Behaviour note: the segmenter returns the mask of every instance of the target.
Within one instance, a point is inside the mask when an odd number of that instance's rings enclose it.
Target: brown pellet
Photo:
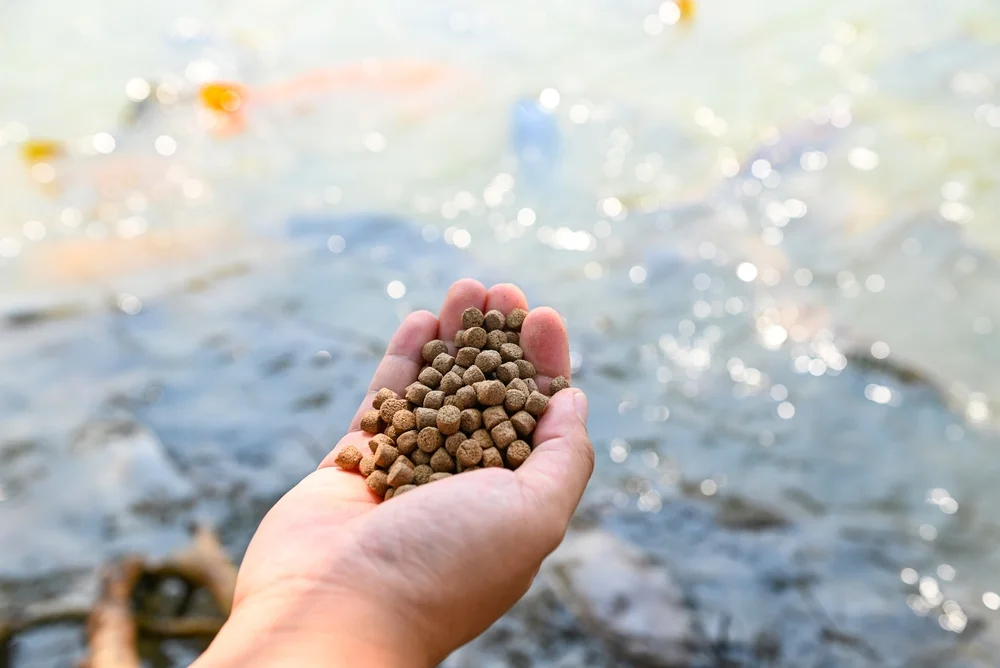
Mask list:
[[[414,463],[418,468],[421,465],[428,465],[430,460],[430,454],[419,449],[415,451],[409,456]]]
[[[511,362],[505,362],[496,368],[496,378],[507,385],[512,381],[519,378],[519,370],[515,363]]]
[[[478,354],[475,360],[475,366],[479,368],[484,374],[488,374],[494,372],[502,362],[501,356],[498,351],[488,350],[484,350]]]
[[[504,407],[508,414],[513,414],[523,409],[527,399],[527,393],[517,389],[511,389],[509,388],[506,393]]]
[[[534,392],[540,391],[536,382],[533,377],[526,377],[522,376],[522,380],[523,379],[528,389],[529,393]]]
[[[431,388],[419,382],[414,382],[406,388],[405,396],[406,400],[417,406],[422,406],[427,394],[431,391]]]
[[[484,381],[486,378],[483,371],[477,366],[470,366],[465,372],[462,377],[462,381],[467,385],[474,385],[475,383]]]
[[[387,445],[383,444],[378,447],[374,454],[376,465],[380,468],[386,469],[391,466],[399,455],[398,449],[393,445]]]
[[[411,430],[399,436],[396,441],[396,447],[402,455],[408,456],[417,448],[418,434],[417,430]]]
[[[361,420],[360,426],[362,430],[370,434],[375,434],[379,432],[379,421],[380,419],[378,410],[372,410],[364,413]]]
[[[501,405],[504,401],[506,393],[506,389],[501,381],[491,380],[493,381],[485,381],[478,383],[474,386],[479,403],[485,406],[496,406]]]
[[[460,430],[466,434],[470,434],[481,427],[483,423],[483,416],[481,411],[473,408],[462,410],[460,421]]]
[[[425,484],[429,479],[433,471],[428,464],[425,464],[414,467],[414,471],[413,484],[420,485]]]
[[[425,396],[423,404],[424,408],[439,409],[443,405],[446,394],[444,392],[439,390],[433,390]]]
[[[384,429],[383,434],[390,438],[391,441],[395,442],[397,435],[397,430],[391,425],[390,425]]]
[[[428,454],[432,453],[438,449],[443,443],[443,436],[437,427],[425,427],[419,431],[417,443],[419,450]]]
[[[481,352],[479,348],[469,347],[464,347],[457,351],[455,359],[457,365],[468,368],[475,364],[476,356]]]
[[[366,477],[372,473],[376,468],[374,455],[365,455],[359,463],[359,472]]]
[[[396,430],[398,435],[416,428],[416,419],[414,413],[408,410],[399,410],[393,416],[392,425]]]
[[[432,367],[423,367],[418,376],[419,382],[430,388],[434,389],[438,388],[444,375]]]
[[[388,399],[380,406],[380,417],[385,424],[391,424],[393,415],[399,410],[406,410],[408,407],[408,402],[404,399]]]
[[[393,446],[394,442],[390,437],[383,433],[381,434],[376,434],[373,438],[369,440],[369,447],[372,453],[375,453],[380,446],[383,445]]]
[[[429,364],[433,362],[436,357],[442,353],[446,353],[448,349],[446,343],[440,340],[434,340],[424,344],[422,351],[422,357],[425,362]]]
[[[447,395],[454,395],[464,384],[462,378],[457,374],[453,372],[450,372],[441,379],[440,388]]]
[[[454,434],[459,430],[461,418],[461,412],[456,406],[444,406],[438,411],[437,420],[437,429],[446,436]]]
[[[446,352],[438,355],[434,360],[432,364],[433,368],[443,375],[448,373],[451,370],[455,363],[455,358],[447,353]]]
[[[387,477],[387,483],[394,488],[407,484],[411,484],[414,476],[413,469],[408,466],[403,462],[396,462],[389,469]]]
[[[416,489],[416,485],[411,484],[409,485],[404,485],[396,489],[394,493],[393,498],[398,497],[414,489]]]
[[[430,465],[434,472],[451,472],[455,470],[455,462],[445,449],[441,448],[432,455]]]
[[[388,500],[392,498],[393,497],[395,492],[395,488],[389,487],[386,491],[384,496],[384,500]]]
[[[456,348],[460,348],[465,346],[465,330],[461,329],[456,332],[454,339],[454,344]]]
[[[388,388],[382,388],[376,393],[372,403],[374,409],[379,409],[386,400],[393,399],[398,399],[398,395],[392,390]]]
[[[444,404],[446,406],[452,406],[458,408],[459,410],[463,410],[463,404],[462,400],[456,395],[446,396]]]
[[[550,381],[550,396],[554,395],[558,392],[562,390],[570,387],[570,383],[564,376],[558,376]]]
[[[349,445],[339,452],[335,459],[335,464],[342,469],[347,470],[353,470],[357,468],[363,457],[362,453],[355,447]]]
[[[517,413],[510,418],[512,424],[516,432],[521,438],[525,438],[533,432],[537,423],[534,417],[527,412],[522,410]]]
[[[514,389],[524,393],[526,397],[530,393],[524,380],[518,378],[511,381],[507,384],[507,389],[510,390]]]
[[[506,333],[507,343],[518,344],[520,343],[520,333],[512,331],[507,331]]]
[[[495,426],[490,432],[495,445],[499,448],[504,448],[517,439],[517,433],[510,421],[505,421]]]
[[[488,339],[486,330],[481,327],[473,327],[465,331],[462,343],[463,347],[484,348]]]
[[[506,456],[508,465],[513,469],[518,468],[528,457],[532,453],[529,445],[524,441],[520,440],[516,440],[506,449]]]
[[[482,461],[482,465],[484,468],[493,467],[504,467],[503,459],[498,449],[494,447],[483,450]]]
[[[402,463],[411,469],[415,467],[415,465],[409,457],[405,455],[401,454],[397,457],[395,464]],[[414,433],[413,431],[409,433]]]
[[[456,455],[458,447],[468,438],[463,432],[456,432],[455,434],[449,435],[445,441],[445,448],[449,455],[453,457]]]
[[[484,314],[479,308],[471,307],[462,312],[462,327],[465,329],[469,329],[475,327],[481,327],[484,322]]]
[[[516,360],[521,359],[523,355],[523,351],[517,344],[509,343],[505,343],[500,346],[499,351],[503,362],[516,362]]]
[[[419,430],[431,426],[436,426],[436,416],[437,412],[435,409],[427,408],[415,408],[414,413],[416,420],[416,428]]]
[[[484,325],[483,325],[487,332],[503,329],[507,320],[501,311],[493,309],[487,312],[484,317]]]
[[[475,408],[478,404],[478,400],[476,392],[473,387],[466,386],[459,389],[455,395],[458,400],[458,407],[462,410],[470,408]]]
[[[502,422],[506,421],[509,417],[504,408],[498,405],[487,408],[482,412],[482,417],[483,425],[486,429],[491,431],[494,427]]]
[[[384,496],[384,495],[388,487],[387,475],[385,471],[375,470],[366,479],[366,483],[371,490],[380,496]]]
[[[506,327],[511,330],[518,332],[520,331],[525,318],[529,314],[524,309],[516,308],[509,312],[506,317]]]
[[[445,478],[449,477],[454,474],[447,472],[437,472],[430,475],[429,481],[432,482],[445,479]]]
[[[488,333],[486,348],[490,350],[494,350],[499,351],[500,347],[507,344],[506,333],[500,330],[495,330]]]
[[[489,431],[484,428],[478,430],[471,435],[471,439],[479,442],[484,449],[495,446],[495,445]]]
[[[522,358],[513,362],[517,365],[519,372],[519,377],[523,379],[534,378],[536,374],[536,369],[532,363]]]
[[[463,442],[458,449],[456,457],[459,463],[463,468],[475,465],[481,461],[483,453],[483,449],[479,442],[471,439]]]
[[[524,406],[524,410],[537,419],[543,415],[548,405],[549,398],[537,391],[533,391],[527,398]]]
[[[457,364],[456,364],[449,370],[461,377],[465,372],[468,368]]]

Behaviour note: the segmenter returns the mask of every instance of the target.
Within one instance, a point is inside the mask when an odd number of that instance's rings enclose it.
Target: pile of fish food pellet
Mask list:
[[[506,315],[494,309],[484,314],[477,308],[468,308],[462,315],[463,329],[456,332],[454,357],[443,340],[434,340],[423,345],[422,354],[425,365],[401,398],[389,388],[379,390],[361,421],[361,428],[372,435],[369,455],[350,445],[336,457],[336,464],[346,470],[359,470],[372,490],[386,499],[455,474],[487,467],[518,468],[532,452],[534,428],[548,406],[549,398],[536,386],[534,366],[524,358],[519,342],[521,326],[528,312],[516,308]],[[561,375],[550,382],[551,395],[570,385]]]

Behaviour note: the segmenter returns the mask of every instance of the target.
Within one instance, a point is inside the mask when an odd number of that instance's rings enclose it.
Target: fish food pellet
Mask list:
[[[490,381],[485,381],[478,383],[474,387],[479,403],[485,406],[496,406],[501,405],[504,401],[506,393],[506,387],[499,381],[494,380]]]
[[[447,374],[455,364],[455,358],[446,352],[438,355],[433,362],[431,366],[441,374]]]
[[[360,423],[360,428],[365,432],[371,434],[375,434],[380,431],[379,426],[380,415],[378,410],[372,410],[364,413]]]
[[[446,343],[440,340],[434,340],[424,344],[422,351],[422,357],[425,362],[429,364],[433,362],[436,357],[442,353],[447,353],[448,349]]]
[[[424,408],[439,409],[443,406],[446,395],[443,391],[437,390],[433,390],[425,396],[423,404]]]
[[[493,447],[483,450],[482,461],[483,468],[496,467],[503,467],[503,459],[498,449]]]
[[[537,391],[533,391],[527,398],[524,408],[529,414],[538,419],[544,412],[548,406],[549,398]]]
[[[479,348],[469,347],[464,347],[457,351],[455,359],[457,365],[468,368],[475,364],[476,357],[481,352]]]
[[[519,370],[516,364],[512,362],[505,362],[496,368],[496,378],[507,385],[514,380],[519,379]]]
[[[457,407],[451,406],[445,406],[438,411],[437,420],[437,429],[443,434],[447,436],[455,433],[459,430],[461,417],[461,412]]]
[[[463,442],[458,449],[456,457],[459,463],[463,468],[477,464],[481,461],[483,453],[483,449],[478,441],[470,439]]]
[[[366,479],[366,483],[371,490],[380,496],[384,496],[388,486],[387,476],[386,472],[379,470],[374,470]]]
[[[362,453],[354,446],[348,446],[339,452],[335,459],[335,464],[342,469],[347,470],[353,470],[357,468],[363,457]]]
[[[395,488],[412,482],[414,476],[413,469],[409,467],[403,462],[396,462],[391,467],[387,475],[387,482],[391,487]]]
[[[460,418],[460,430],[467,434],[471,434],[482,426],[483,422],[483,413],[477,409],[470,408],[462,410]]]
[[[362,413],[360,428],[372,436],[368,443],[372,454],[366,455],[353,446],[345,447],[334,460],[344,470],[359,470],[369,487],[384,499],[395,498],[419,486],[464,472],[493,467],[519,468],[531,453],[533,435],[550,399],[537,388],[535,367],[525,356],[520,334],[527,312],[516,308],[506,315],[495,309],[486,313],[471,307],[462,313],[462,329],[455,334],[453,350],[445,341],[432,340],[422,346],[421,355],[424,362],[414,382],[407,386],[401,398],[393,389],[383,388],[374,394],[372,409]],[[551,395],[570,385],[566,378],[556,377],[549,384]]]
[[[484,327],[488,333],[489,332],[503,329],[506,323],[506,319],[503,313],[498,310],[489,310],[484,317]]]
[[[437,450],[443,443],[443,438],[441,433],[437,427],[426,427],[419,432],[417,441],[419,450],[429,455]]]
[[[531,449],[525,441],[516,440],[507,448],[506,453],[507,461],[510,466],[515,469],[519,467],[528,457],[531,453]]]
[[[505,333],[499,330],[494,330],[493,332],[489,332],[488,334],[486,346],[489,350],[499,351],[500,347],[507,344],[507,338]]]
[[[432,367],[427,366],[423,369],[418,376],[419,382],[430,388],[435,389],[440,385],[444,374],[441,373]]]
[[[508,415],[502,405],[488,407],[482,413],[482,422],[487,431],[491,431],[495,426],[508,419]]]
[[[523,357],[523,353],[521,347],[516,344],[510,343],[505,343],[500,346],[499,351],[503,362],[515,362]]]
[[[379,409],[386,400],[393,399],[397,399],[398,395],[392,390],[388,388],[382,388],[376,393],[372,403],[374,409]]]
[[[517,434],[515,429],[510,421],[505,421],[495,426],[490,432],[495,445],[499,448],[504,448],[517,439]]]
[[[484,322],[484,313],[479,309],[474,307],[470,307],[463,312],[462,317],[462,327],[467,330],[474,327],[481,327]]]
[[[508,329],[514,332],[520,332],[524,320],[528,314],[524,309],[514,308],[506,317],[506,324]]]
[[[455,463],[451,456],[447,452],[444,448],[437,450],[431,457],[430,466],[434,472],[452,472],[455,468]]]
[[[387,445],[391,446],[395,444],[392,439],[382,432],[381,434],[376,434],[373,438],[369,440],[369,447],[372,453],[375,453],[380,445]]]
[[[569,383],[563,376],[558,376],[550,382],[550,396],[554,395],[558,392],[571,386]]]
[[[416,428],[416,419],[414,413],[408,410],[399,410],[393,416],[392,425],[396,430],[398,435]]]
[[[413,484],[420,485],[424,484],[429,481],[433,471],[429,465],[425,464],[425,465],[416,466],[414,469]]]
[[[537,424],[535,418],[525,411],[521,411],[510,417],[511,423],[520,438],[525,438],[533,432]]]
[[[409,456],[418,446],[418,431],[414,430],[410,430],[398,437],[396,441],[396,447],[402,455]]]
[[[449,436],[445,439],[445,444],[444,446],[449,455],[453,457],[456,455],[458,447],[468,438],[463,432],[459,431]]]
[[[462,342],[465,347],[471,347],[481,349],[485,347],[488,339],[486,330],[481,327],[475,327],[465,330]]]

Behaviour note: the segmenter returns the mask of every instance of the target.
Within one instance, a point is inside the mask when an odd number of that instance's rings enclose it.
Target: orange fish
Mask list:
[[[21,143],[20,148],[21,159],[30,164],[33,164],[50,161],[61,156],[64,151],[62,144],[56,140],[46,139],[28,139]]]

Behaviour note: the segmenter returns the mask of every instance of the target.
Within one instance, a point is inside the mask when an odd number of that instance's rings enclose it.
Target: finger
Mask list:
[[[550,513],[547,519],[564,528],[568,523],[580,500],[594,467],[594,452],[586,429],[587,397],[582,391],[573,388],[559,392],[550,401],[548,408],[538,424],[534,433],[536,445],[531,454],[515,472],[522,486],[542,513]]]
[[[438,319],[428,311],[417,311],[407,316],[396,331],[389,343],[386,352],[373,377],[367,394],[351,423],[350,431],[358,430],[363,413],[372,409],[372,399],[377,391],[382,388],[389,388],[401,395],[407,386],[416,380],[418,374],[423,365],[422,352],[423,345],[437,336],[438,326]]]
[[[438,334],[438,338],[450,344],[454,340],[456,332],[462,328],[462,313],[468,308],[473,307],[483,310],[486,304],[487,294],[486,288],[479,282],[472,279],[461,279],[453,284],[448,291],[440,312]]]
[[[522,291],[515,285],[508,283],[503,283],[492,286],[486,296],[486,301],[484,312],[491,310],[498,310],[506,316],[510,311],[516,308],[527,310],[528,306],[527,299]]]
[[[531,311],[525,319],[521,329],[520,344],[525,358],[534,365],[537,373],[535,380],[542,392],[548,393],[550,379],[561,375],[570,380],[570,368],[568,335],[564,323],[556,311],[547,307],[540,307]]]

